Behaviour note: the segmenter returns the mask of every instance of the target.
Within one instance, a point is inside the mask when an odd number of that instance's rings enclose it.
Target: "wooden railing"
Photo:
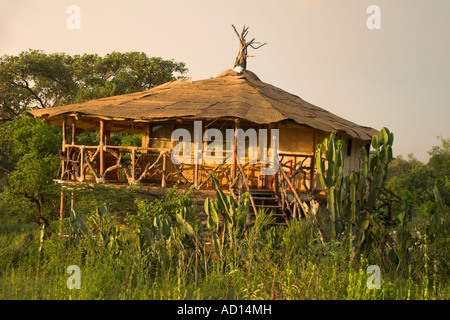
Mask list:
[[[130,185],[145,181],[160,180],[162,187],[166,187],[167,182],[179,181],[186,185],[195,185],[197,189],[208,186],[212,186],[210,178],[211,174],[223,176],[222,187],[227,187],[231,181],[230,164],[224,163],[213,167],[204,163],[198,164],[175,164],[171,158],[171,149],[105,145],[101,146],[93,146],[65,144],[60,154],[61,164],[58,175],[61,180],[69,180],[81,182],[88,181],[93,181],[97,183],[116,182],[125,182]]]
[[[170,149],[136,147],[124,146],[95,146],[73,145],[66,145],[60,155],[61,161],[60,180],[75,180],[81,182],[92,179],[87,179],[88,174],[92,176],[96,183],[105,183],[109,174],[115,172],[116,176],[114,180],[120,181],[124,177],[129,185],[141,182],[145,179],[150,179],[156,175],[161,175],[161,185],[165,188],[167,180],[175,176],[187,183],[191,183],[183,174],[182,165],[177,165],[170,160]],[[145,164],[141,158],[147,158]],[[171,170],[168,171],[169,161]],[[152,157],[157,159],[152,161]]]
[[[279,170],[288,169],[289,173],[288,175],[292,185],[288,188],[292,188],[302,192],[314,192],[314,156],[309,154],[280,153],[279,156]],[[273,175],[269,187],[272,189],[277,189],[274,185],[276,181],[276,175]]]
[[[278,182],[279,191],[281,195],[283,210],[287,210],[291,213],[292,217],[296,218],[298,216],[296,212],[300,209],[304,216],[308,217],[308,213],[305,208],[298,194],[291,181],[291,177],[288,176],[281,166],[282,161],[280,160],[279,178],[279,184]],[[293,201],[289,201],[288,192],[292,193],[294,197]]]
[[[297,210],[305,211],[298,196],[298,192],[311,192],[313,185],[314,159],[312,155],[289,154],[279,154],[279,169],[276,175],[270,176],[264,176],[260,175],[261,164],[240,163],[236,160],[235,165],[227,163],[227,157],[223,163],[215,166],[204,164],[175,164],[171,158],[171,149],[105,145],[101,146],[93,146],[66,144],[60,154],[61,162],[59,176],[61,180],[69,180],[81,182],[88,181],[93,181],[97,183],[116,182],[125,182],[130,185],[142,182],[160,182],[161,187],[166,187],[168,182],[180,182],[189,186],[194,185],[197,190],[207,187],[212,187],[211,174],[220,180],[219,186],[223,188],[233,190],[237,188],[237,182],[240,181],[248,192],[253,189],[271,189],[283,199],[283,206],[295,216]],[[295,197],[296,206],[292,207],[288,200],[288,194]],[[253,199],[249,199],[254,207]],[[233,153],[227,153],[228,158]]]
[[[307,216],[309,216],[299,196],[299,192],[306,193],[312,193],[314,189],[314,156],[306,154],[295,154],[279,153],[279,171],[271,178],[270,188],[276,192],[281,200],[282,210],[290,212],[292,217],[296,217],[300,214]]]

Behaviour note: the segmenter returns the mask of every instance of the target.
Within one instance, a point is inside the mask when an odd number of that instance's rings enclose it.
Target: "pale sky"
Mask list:
[[[102,55],[112,52],[142,51],[149,55],[185,62],[194,81],[216,76],[223,70],[232,67],[238,51],[238,40],[231,27],[233,23],[240,31],[245,23],[250,27],[248,38],[269,43],[260,49],[248,52],[256,57],[248,59],[247,68],[257,74],[261,80],[281,88],[331,112],[358,124],[380,129],[385,125],[395,134],[394,155],[413,153],[420,160],[426,162],[431,146],[439,144],[436,136],[450,137],[450,0],[187,0],[144,1],[138,0],[0,0],[0,54],[16,55],[29,49],[40,49],[47,53],[60,52],[71,54],[95,53]],[[365,12],[370,5],[377,5],[380,9],[381,30],[370,30],[365,23],[372,14]],[[65,23],[71,15],[66,10],[71,4],[80,7],[80,29],[69,29]]]

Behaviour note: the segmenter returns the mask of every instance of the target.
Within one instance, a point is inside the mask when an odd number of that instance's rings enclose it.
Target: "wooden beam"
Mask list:
[[[65,119],[62,124],[62,151],[64,152],[66,151],[67,139],[67,122]]]
[[[67,144],[66,147],[75,148],[80,148],[82,147],[86,149],[93,149],[97,150],[98,148],[98,146],[81,145],[75,145]],[[112,149],[115,146],[111,146]],[[118,146],[117,146],[117,147],[121,148]]]
[[[161,187],[165,188],[166,186],[166,171],[165,173],[166,169],[166,153],[164,153],[163,156],[163,163],[162,174],[162,178]]]
[[[135,179],[135,168],[136,170],[135,166],[136,154],[136,148],[133,148],[131,154],[131,168],[132,166],[131,172],[132,170],[131,174],[132,180],[134,183]]]
[[[63,187],[61,186],[60,204],[60,220],[61,222],[64,218],[65,206],[65,196],[63,191]]]
[[[70,207],[71,213],[74,209],[74,192],[72,189],[71,194],[71,205]]]
[[[238,163],[237,154],[237,145],[238,141],[237,140],[238,130],[240,127],[240,121],[241,120],[237,119],[235,121],[235,127],[234,125],[235,132],[234,136],[233,157],[234,158],[233,162],[231,166],[231,179],[233,182],[236,176],[237,166],[236,168],[236,163]]]
[[[105,137],[104,130],[104,120],[101,119],[100,122],[100,127],[99,131],[100,135],[99,140],[100,160],[99,163],[100,161],[99,167],[100,165],[99,171],[99,175],[102,176],[104,172],[105,167],[104,146]]]
[[[142,140],[142,147],[144,148],[148,148],[149,146],[151,132],[151,128],[150,123],[144,123],[144,126]],[[147,154],[148,152],[147,150],[143,150],[142,153],[143,154]]]
[[[200,164],[196,163],[194,165],[194,186],[196,189],[199,185],[198,177],[199,175],[199,165]]]
[[[264,150],[265,156],[269,157],[268,156],[268,151],[271,146],[271,126],[272,125],[268,124],[266,126],[267,133],[266,140],[266,150]],[[263,181],[264,187],[269,187],[270,189],[270,183],[271,179],[272,178],[267,175],[264,175],[264,183]]]
[[[203,157],[202,151],[203,147],[204,146],[200,145],[201,141],[203,141],[203,122],[199,133],[196,127],[195,122],[194,123],[193,143],[194,151],[193,149],[194,169],[194,187],[197,187],[199,184],[199,174],[201,163],[198,163],[202,161]]]
[[[111,122],[107,121],[104,124],[104,145],[106,146],[110,144],[111,126]]]
[[[204,152],[207,147],[208,142],[204,140],[204,134],[208,128],[205,126],[205,122],[202,121],[202,137],[201,156],[201,165],[205,170],[206,166],[204,155]],[[199,180],[198,183],[202,184],[204,180],[205,180],[209,177],[206,176],[205,178],[205,173],[201,171],[201,175]],[[220,185],[220,179],[219,181],[219,187]],[[211,182],[212,184],[212,179]]]
[[[72,123],[72,140],[71,138],[72,145],[75,145],[76,143],[76,124],[74,120]]]
[[[312,141],[313,139],[312,148],[312,154],[310,168],[310,191],[312,195],[314,191],[314,178],[315,162],[315,158],[316,140],[316,133],[314,129],[313,130],[313,136]]]
[[[66,120],[64,119],[63,123],[62,124],[62,153],[65,158],[67,158],[66,150],[67,140]],[[61,179],[65,178],[64,177],[64,174],[66,170],[66,165],[64,160],[61,160]]]
[[[81,158],[80,159],[80,176],[81,182],[83,182],[85,177],[84,159],[84,146],[80,147]]]

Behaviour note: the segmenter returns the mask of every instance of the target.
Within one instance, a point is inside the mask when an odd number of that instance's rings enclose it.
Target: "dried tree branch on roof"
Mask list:
[[[260,42],[255,42],[255,38],[254,38],[248,42],[245,39],[248,34],[248,31],[249,27],[244,26],[242,31],[240,35],[233,24],[232,26],[233,28],[240,41],[240,46],[239,53],[236,59],[234,66],[234,68],[239,67],[240,67],[244,70],[246,70],[246,61],[247,57],[251,57],[247,54],[247,49],[249,46],[254,49],[258,49],[267,44],[265,43],[261,44]],[[255,47],[254,44],[259,46]]]

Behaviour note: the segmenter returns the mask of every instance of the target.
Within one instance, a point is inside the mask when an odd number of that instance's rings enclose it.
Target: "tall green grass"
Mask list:
[[[58,220],[45,230],[44,242],[40,242],[40,230],[37,225],[0,224],[0,299],[293,299],[403,299],[450,299],[448,257],[448,224],[434,227],[428,236],[425,231],[430,227],[418,222],[405,232],[420,234],[406,252],[401,263],[395,264],[385,257],[370,251],[362,255],[355,266],[352,256],[352,235],[342,234],[332,241],[324,241],[316,226],[312,221],[291,219],[287,227],[272,227],[270,212],[260,211],[254,224],[243,232],[235,233],[229,241],[221,241],[222,254],[218,257],[213,245],[206,244],[214,231],[204,227],[198,217],[198,210],[188,196],[171,189],[166,196],[156,201],[138,201],[137,211],[126,218],[108,210],[105,206],[88,206],[73,213],[60,224]],[[81,289],[68,289],[66,285],[69,275],[66,270],[71,265],[79,265],[81,272]],[[381,289],[368,289],[368,265],[378,265],[381,271]]]
[[[363,257],[357,269],[351,265],[349,241],[324,243],[308,237],[307,228],[301,221],[292,221],[287,228],[267,228],[258,234],[258,246],[251,238],[256,236],[250,232],[247,243],[241,245],[241,249],[246,249],[250,254],[220,268],[210,251],[199,252],[196,264],[194,247],[184,243],[183,248],[167,242],[154,245],[150,251],[142,252],[138,237],[131,228],[122,226],[120,238],[122,254],[116,255],[96,240],[92,241],[84,240],[77,243],[68,238],[55,234],[45,241],[44,250],[39,254],[39,231],[17,228],[15,232],[1,233],[0,238],[0,299],[406,299],[450,299],[448,282],[436,281],[440,262],[428,261],[426,247],[422,247],[422,261],[425,273],[422,277],[414,277],[410,269],[406,278],[397,278],[381,273],[381,289],[368,289],[366,268],[371,262]],[[66,270],[69,265],[78,265],[81,270],[81,289],[68,290],[66,284],[68,277]]]

